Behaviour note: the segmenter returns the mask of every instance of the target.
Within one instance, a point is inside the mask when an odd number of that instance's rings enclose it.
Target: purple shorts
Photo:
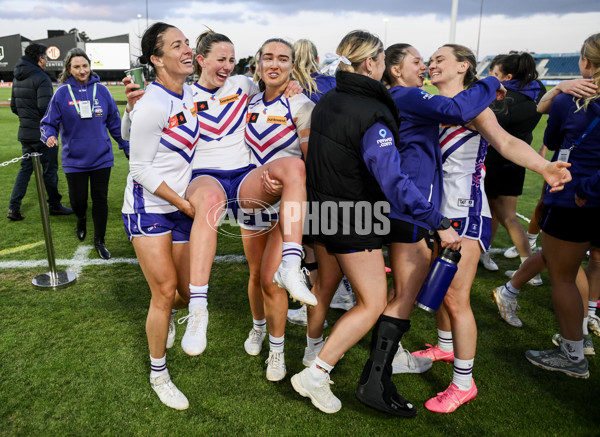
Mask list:
[[[149,237],[171,234],[173,243],[188,243],[189,241],[193,219],[189,217],[179,210],[174,212],[164,214],[152,213],[122,214],[125,230],[130,240],[134,237],[151,236]]]
[[[486,252],[489,248],[491,243],[491,218],[478,216],[467,216],[469,217],[457,218],[451,218],[452,226],[461,237],[467,238],[479,241],[482,247]]]

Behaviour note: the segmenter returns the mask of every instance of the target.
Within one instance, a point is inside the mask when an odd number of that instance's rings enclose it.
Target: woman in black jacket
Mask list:
[[[537,79],[538,75],[535,61],[531,55],[524,53],[495,56],[490,65],[490,73],[498,78],[507,90],[505,100],[493,102],[491,106],[501,127],[510,134],[531,145],[533,138],[532,133],[542,116],[537,111],[537,104],[546,92],[545,86]],[[516,251],[522,262],[531,255],[530,243],[523,227],[516,216],[517,197],[522,194],[526,169],[502,157],[492,146],[485,159],[486,173],[486,192],[492,213],[492,243],[498,224],[504,226],[515,246],[508,254]],[[485,267],[491,270],[498,270],[497,266],[487,258],[489,254],[485,253],[481,256]]]

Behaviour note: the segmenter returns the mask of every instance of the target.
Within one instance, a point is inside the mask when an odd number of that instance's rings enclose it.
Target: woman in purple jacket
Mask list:
[[[545,209],[541,219],[543,254],[550,277],[554,307],[560,327],[561,337],[557,349],[544,351],[527,350],[526,357],[531,363],[546,370],[559,371],[574,377],[589,378],[589,367],[583,351],[583,304],[574,279],[589,247],[600,248],[600,233],[597,225],[600,219],[600,92],[596,91],[591,97],[575,98],[567,94],[548,93],[553,100],[544,137],[544,144],[556,152],[551,160],[570,162],[573,181],[561,192],[553,193],[547,190],[543,200]],[[600,32],[589,37],[582,46],[579,64],[580,72],[584,78],[591,78],[595,85],[600,85]]]
[[[110,174],[114,161],[112,146],[108,131],[128,157],[129,151],[129,143],[122,139],[120,115],[114,99],[107,88],[99,83],[99,77],[90,69],[90,59],[84,50],[77,48],[69,50],[65,58],[63,70],[58,78],[63,84],[56,91],[41,122],[41,139],[49,147],[57,146],[59,131],[62,138],[62,167],[66,175],[69,191],[70,203],[77,217],[76,235],[82,242],[86,235],[86,217],[89,183],[92,202],[92,216],[94,224],[94,243],[100,257],[109,260],[111,256],[104,243],[108,214],[108,204],[107,199]]]

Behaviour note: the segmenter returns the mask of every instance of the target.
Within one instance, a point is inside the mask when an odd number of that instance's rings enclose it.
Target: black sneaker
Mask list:
[[[49,214],[54,216],[63,215],[68,215],[73,214],[73,210],[69,208],[62,205],[61,205],[57,208],[50,208],[49,213]]]
[[[21,214],[19,210],[11,210],[9,209],[8,211],[7,218],[13,221],[20,221],[25,219],[25,217]]]

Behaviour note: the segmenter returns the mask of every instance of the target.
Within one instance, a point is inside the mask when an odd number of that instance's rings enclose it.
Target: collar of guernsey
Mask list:
[[[76,99],[73,93],[72,88],[70,84],[67,84],[68,89],[73,101],[75,107],[78,114],[80,114],[80,111],[79,106]],[[93,98],[92,102],[96,101],[95,100],[97,87],[97,83],[94,83],[93,94]]]

